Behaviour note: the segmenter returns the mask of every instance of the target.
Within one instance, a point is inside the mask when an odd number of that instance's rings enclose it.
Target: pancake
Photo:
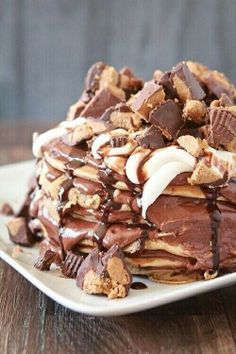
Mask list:
[[[68,119],[49,131],[35,137],[33,151],[37,159],[36,171],[37,185],[28,195],[29,208],[27,218],[31,231],[41,237],[41,257],[52,251],[57,264],[70,270],[68,262],[72,259],[90,274],[101,282],[101,274],[107,278],[109,262],[121,265],[122,272],[145,275],[154,281],[180,284],[201,279],[209,280],[223,273],[236,271],[236,238],[233,233],[236,228],[236,154],[234,141],[236,133],[233,123],[234,113],[220,102],[212,108],[212,96],[208,97],[208,91],[204,92],[202,88],[207,86],[207,80],[203,86],[188,68],[183,61],[157,81],[150,81],[143,85],[130,71],[118,73],[114,68],[100,63],[91,68],[86,79],[87,90],[68,113]],[[84,279],[78,278],[76,283],[81,285],[86,277],[85,271],[76,270]],[[232,131],[231,136],[221,133],[217,126],[226,127],[222,131]],[[105,279],[114,286],[114,279]],[[114,276],[115,267],[109,270]]]

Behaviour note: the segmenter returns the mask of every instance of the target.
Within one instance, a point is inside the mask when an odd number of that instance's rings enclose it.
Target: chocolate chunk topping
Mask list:
[[[222,93],[219,100],[220,106],[226,107],[228,106],[232,106],[234,104],[233,101],[227,94],[223,93]]]
[[[126,95],[126,99],[127,99],[133,94],[137,93],[143,86],[143,80],[142,80],[135,76],[133,72],[130,68],[126,67],[125,67],[121,69],[119,73],[119,87],[123,89],[125,91]]]
[[[143,88],[137,95],[132,105],[132,109],[136,112],[142,117],[146,119],[147,119],[150,112],[153,108],[165,100],[165,94],[162,86],[158,84],[154,81],[150,81],[145,84]]]
[[[177,135],[180,130],[183,126],[184,125],[184,121],[182,117],[181,109],[177,103],[171,100],[169,100],[152,110],[149,116],[149,122],[159,129],[160,129],[162,133],[166,138],[172,140],[170,139],[176,138]]]
[[[116,109],[120,112],[125,113],[132,113],[132,109],[126,104],[124,103],[120,103],[116,105]]]
[[[131,282],[131,275],[125,263],[123,254],[118,246],[114,245],[106,252],[100,252],[98,248],[95,248],[86,258],[79,268],[77,275],[77,286],[84,290],[85,292],[89,293],[100,294],[104,294],[111,298],[121,297],[125,297],[128,293]]]
[[[51,265],[56,259],[57,254],[51,250],[49,248],[44,254],[39,256],[36,260],[34,264],[34,267],[42,271],[50,270],[50,267]]]
[[[67,253],[62,269],[62,273],[66,276],[72,278],[76,278],[77,273],[80,266],[84,259],[82,256],[77,255],[71,251],[67,251]]]
[[[170,79],[171,72],[169,71],[167,72],[165,72],[160,78],[158,82],[159,84],[163,86],[165,93],[167,98],[172,98],[177,97],[177,93],[175,89],[172,84],[171,80]]]
[[[3,203],[0,207],[0,214],[7,215],[13,215],[14,213],[14,212],[10,204],[8,203]]]
[[[122,128],[128,130],[136,130],[140,128],[141,124],[141,119],[139,115],[133,112],[132,111],[130,107],[125,104],[121,103],[122,104],[118,104],[114,107],[111,107],[106,110],[104,114],[100,117],[100,120],[107,122],[107,127],[110,122],[110,127],[117,127]]]
[[[204,80],[204,82],[208,89],[209,93],[214,95],[219,98],[220,98],[223,93],[224,93],[229,97],[233,99],[234,97],[235,99],[235,88],[231,81],[223,74],[215,70],[213,71],[209,71],[207,75],[205,75]]]
[[[170,78],[173,85],[176,90],[179,97],[182,102],[184,102],[188,99],[191,99],[200,100],[204,98],[205,94],[199,83],[195,77],[193,75],[189,69],[185,62],[181,62],[174,67],[171,73],[171,74]]]
[[[145,133],[143,136],[138,137],[138,141],[139,145],[144,147],[146,148],[155,149],[160,148],[165,146],[165,144],[161,133],[155,126],[151,126]]]
[[[185,135],[190,135],[196,138],[200,138],[203,139],[205,135],[203,132],[204,129],[205,131],[205,126],[203,130],[202,127],[196,127],[193,123],[189,121],[190,122],[186,122],[184,126],[181,129],[178,134],[178,137]]]
[[[85,89],[79,99],[79,102],[83,103],[81,105],[81,106],[84,105],[84,106],[91,100],[94,95],[94,92],[93,92],[89,90],[86,91]],[[81,109],[80,110],[79,114],[81,113],[83,108]]]
[[[9,233],[10,240],[15,243],[22,246],[28,247],[32,246],[35,242],[35,240],[29,228],[26,218],[22,217],[18,217],[13,219],[8,222],[7,226]]]
[[[98,248],[95,248],[86,258],[85,260],[79,269],[79,270],[77,273],[77,277],[76,282],[77,280],[77,286],[83,289],[84,277],[85,279],[86,273],[87,273],[91,270],[92,270],[96,273],[101,273],[104,271],[104,267],[101,260],[102,256],[102,252],[100,252]]]
[[[88,91],[92,91],[94,94],[99,88],[99,83],[102,73],[106,66],[106,64],[102,62],[98,62],[91,66],[91,67],[88,71],[87,75],[85,79],[85,90]]]
[[[124,100],[124,94],[122,90],[118,88],[114,87],[109,86],[109,87],[98,90],[95,95],[92,99],[81,113],[81,116],[86,117],[99,118],[109,107],[114,106],[118,103]]]
[[[101,115],[100,120],[105,121],[109,121],[111,117],[112,113],[116,112],[123,113],[132,113],[132,112],[131,108],[124,103],[119,103],[115,106],[110,107]]]
[[[207,135],[206,137],[209,144],[215,147],[223,147],[228,150],[235,152],[236,150],[236,115],[229,111],[223,108],[214,108],[209,110],[209,115],[210,123],[209,128],[207,131]]]

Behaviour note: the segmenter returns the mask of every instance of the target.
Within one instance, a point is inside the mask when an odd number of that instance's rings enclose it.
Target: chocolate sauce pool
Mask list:
[[[147,287],[144,283],[140,282],[134,282],[131,284],[131,288],[135,290],[142,290],[147,288]]]

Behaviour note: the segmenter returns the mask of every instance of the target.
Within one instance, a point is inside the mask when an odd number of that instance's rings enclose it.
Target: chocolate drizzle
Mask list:
[[[112,193],[110,189],[108,189],[109,197],[107,201],[103,206],[102,216],[102,220],[99,222],[98,226],[93,233],[93,237],[94,241],[98,244],[99,249],[101,250],[103,249],[102,242],[110,225],[108,223],[109,212],[109,208],[111,203]],[[109,176],[108,174],[108,178],[110,179]],[[102,170],[105,171],[107,170]],[[105,175],[106,177],[106,172]]]
[[[113,172],[112,170],[108,168],[103,168],[105,169],[99,169],[98,174],[100,181],[104,183],[105,184],[112,185],[116,183],[117,182],[115,178],[113,176]]]
[[[58,228],[59,226],[58,239],[59,243],[61,252],[62,260],[64,260],[66,256],[66,253],[63,245],[62,238],[62,231],[64,226],[63,223],[63,208],[62,203],[60,203],[57,209],[57,210],[59,214],[59,219]]]
[[[217,271],[219,268],[220,259],[219,246],[219,228],[221,220],[221,214],[219,209],[217,205],[217,199],[219,195],[219,191],[218,187],[217,189],[202,188],[202,189],[205,194],[207,198],[207,209],[211,222],[211,241],[213,260],[213,269]]]

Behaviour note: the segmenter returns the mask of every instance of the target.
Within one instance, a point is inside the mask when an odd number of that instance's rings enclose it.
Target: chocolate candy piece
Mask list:
[[[196,138],[201,138],[202,140],[205,136],[206,135],[202,132],[204,131],[206,126],[205,125],[203,130],[203,127],[196,127],[191,121],[187,121],[183,127],[181,129],[178,134],[178,137],[185,135],[190,135]]]
[[[210,124],[208,128],[206,138],[209,144],[217,148],[222,146],[229,151],[236,152],[236,115],[224,108],[209,108],[209,114]]]
[[[123,103],[119,104],[114,107],[111,107],[105,111],[105,112],[101,117],[100,119],[104,121],[110,122],[114,127],[121,128],[129,130],[136,130],[140,128],[141,124],[141,119],[137,114],[132,111],[130,107]]]
[[[127,296],[131,282],[132,278],[130,273],[125,263],[123,255],[118,246],[114,245],[106,252],[100,252],[97,247],[89,254],[79,268],[77,275],[77,286],[84,290],[86,292],[90,294],[104,294],[111,298],[116,298],[123,297]]]
[[[116,111],[116,108],[114,106],[110,106],[112,107],[107,108],[104,113],[100,116],[100,120],[105,121],[103,122],[108,122],[110,121],[110,117],[112,113]]]
[[[126,99],[128,99],[131,95],[136,93],[143,88],[143,80],[140,79],[136,77],[131,69],[127,67],[125,67],[120,70],[119,83],[119,87],[123,89],[125,91],[126,95]]]
[[[233,100],[227,95],[228,94],[222,93],[219,100],[220,106],[226,107],[234,105],[234,104]]]
[[[9,234],[10,240],[15,243],[19,245],[27,247],[31,247],[35,242],[35,240],[29,228],[26,218],[22,217],[18,217],[13,219],[12,219],[8,222],[7,226]]]
[[[92,91],[94,94],[99,88],[99,82],[103,71],[107,65],[105,63],[101,62],[98,62],[91,66],[91,67],[88,71],[87,75],[85,79],[85,90],[88,91]]]
[[[234,86],[230,80],[222,73],[219,72],[215,70],[216,71],[210,71],[206,74],[204,78],[204,82],[207,87],[210,94],[214,94],[216,97],[220,98],[223,93],[224,93],[230,98],[234,99],[236,95],[236,91]]]
[[[137,95],[137,96],[134,101],[131,108],[144,119],[148,119],[148,116],[151,110],[159,104],[164,101],[165,97],[165,93],[162,86],[157,83],[154,81],[150,81],[145,84],[143,88]]]
[[[143,136],[138,137],[138,141],[139,145],[146,148],[155,149],[160,148],[165,146],[165,144],[161,133],[155,126],[151,126],[145,133]]]
[[[78,101],[82,102],[84,105],[84,106],[91,100],[94,95],[95,92],[93,92],[89,90],[85,91],[87,90],[84,90]],[[81,109],[80,112],[82,111]]]
[[[50,267],[52,263],[56,260],[57,254],[51,250],[49,248],[44,254],[39,256],[36,260],[34,264],[34,267],[42,271],[50,270]]]
[[[84,259],[82,256],[77,255],[71,251],[67,251],[67,253],[62,269],[62,273],[66,276],[72,278],[76,278],[77,273],[80,266]]]
[[[84,117],[87,117],[98,118],[105,112],[108,107],[114,106],[118,103],[122,102],[125,98],[125,96],[124,92],[120,89],[114,86],[109,84],[106,88],[103,88],[97,91],[95,95],[92,99],[87,105],[80,115]]]
[[[119,103],[115,106],[109,107],[104,113],[100,118],[103,121],[108,121],[110,120],[113,113],[117,114],[118,113],[133,113],[130,107],[124,103]]]
[[[199,82],[203,82],[204,80],[205,75],[211,70],[206,66],[200,63],[191,61],[186,61],[186,63],[189,69],[192,73],[199,81]]]
[[[0,205],[0,214],[7,215],[13,215],[14,213],[14,212],[10,204],[8,203],[2,203],[4,204]]]
[[[172,98],[177,97],[177,93],[175,89],[172,84],[171,80],[170,79],[171,71],[167,71],[169,72],[165,72],[160,78],[158,82],[159,84],[163,86],[165,93],[167,98]]]
[[[199,83],[195,77],[193,75],[189,69],[185,62],[181,62],[174,67],[171,73],[171,74],[170,78],[173,85],[177,92],[179,99],[183,102],[184,102],[188,99],[202,100],[204,98],[205,94]]]
[[[184,121],[182,118],[182,114],[181,109],[177,103],[171,100],[168,100],[157,107],[153,110],[151,112],[149,116],[149,122],[159,129],[160,129],[162,133],[166,138],[170,140],[176,137],[178,133],[183,126],[184,125]]]

